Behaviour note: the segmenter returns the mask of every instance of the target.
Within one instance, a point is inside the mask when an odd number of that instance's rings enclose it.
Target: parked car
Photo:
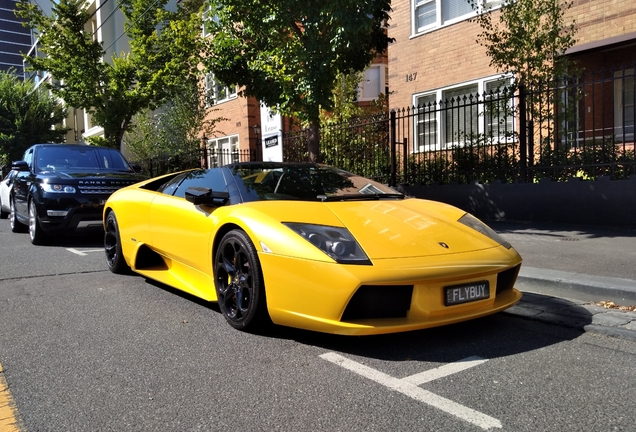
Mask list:
[[[344,335],[367,335],[420,329],[463,321],[498,312],[515,304],[522,296],[514,287],[522,258],[503,238],[470,214],[446,204],[407,197],[375,181],[324,165],[263,162],[253,162],[180,172],[141,182],[113,193],[104,207],[105,247],[108,268],[115,273],[135,272],[206,300],[216,302],[230,326],[247,332],[269,323]]]
[[[78,234],[102,229],[102,211],[107,198],[117,189],[142,181],[145,177],[135,172],[120,152],[111,148],[72,144],[36,144],[25,151],[23,160],[12,163],[12,169],[17,171],[10,198],[10,219],[12,232],[26,231],[27,225],[31,243],[42,244],[51,236],[62,233],[67,234]]]
[[[12,170],[5,177],[0,183],[0,219],[5,219],[9,216],[10,212],[10,195],[13,182],[15,176],[18,171]]]

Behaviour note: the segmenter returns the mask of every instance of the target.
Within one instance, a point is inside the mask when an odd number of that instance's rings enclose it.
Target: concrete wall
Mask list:
[[[467,211],[484,220],[525,221],[541,221],[565,223],[622,226],[636,226],[636,176],[632,175],[628,180],[611,180],[607,176],[594,181],[573,180],[566,182],[554,182],[548,179],[535,183],[526,183],[504,184],[499,183],[485,184],[475,183],[464,185],[399,186],[408,194],[415,197],[445,202]]]

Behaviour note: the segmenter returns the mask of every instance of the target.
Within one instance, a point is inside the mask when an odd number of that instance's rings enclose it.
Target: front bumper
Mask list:
[[[497,247],[485,250],[448,256],[376,260],[372,266],[346,265],[297,259],[262,253],[258,254],[262,265],[269,314],[273,322],[277,324],[336,334],[355,335],[366,335],[408,331],[455,323],[495,313],[510,307],[520,300],[522,294],[513,287],[521,262],[519,255],[513,250]],[[444,287],[472,283],[477,281],[488,281],[491,288],[489,298],[446,307],[444,301]],[[377,312],[385,304],[387,309],[392,309],[387,315],[371,313],[366,319],[361,313],[351,314],[347,312],[356,292],[369,286],[373,287],[372,301],[376,304],[369,308]],[[394,305],[405,302],[405,287],[410,287],[410,295],[407,300],[408,304],[400,312],[400,307]]]
[[[84,196],[80,194],[75,194],[71,197],[59,197],[54,194],[45,194],[42,198],[36,201],[36,209],[42,230],[50,235],[59,234],[79,234],[93,231],[98,232],[103,229],[102,218],[103,208],[108,195],[98,195]],[[61,212],[66,215],[55,215]]]

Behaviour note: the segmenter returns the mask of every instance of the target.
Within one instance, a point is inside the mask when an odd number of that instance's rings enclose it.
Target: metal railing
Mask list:
[[[322,162],[392,185],[401,183],[416,184],[486,182],[533,182],[545,178],[561,181],[574,177],[593,180],[603,175],[618,179],[636,174],[636,161],[634,155],[634,127],[636,120],[634,105],[636,94],[634,83],[636,64],[619,68],[564,78],[548,83],[535,83],[497,88],[481,94],[474,93],[458,94],[439,100],[428,98],[420,105],[394,110],[389,113],[326,125],[320,130]],[[203,148],[190,154],[177,154],[140,162],[145,172],[152,175],[193,167],[220,166],[231,162],[262,159],[262,149],[234,151]],[[283,135],[283,160],[288,161],[308,161],[308,130],[299,130]]]

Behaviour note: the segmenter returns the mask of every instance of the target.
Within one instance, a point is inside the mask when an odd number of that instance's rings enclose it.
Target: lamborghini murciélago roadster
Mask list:
[[[208,169],[197,169],[161,176],[121,189],[110,196],[104,208],[105,248],[108,267],[116,273],[134,272],[209,301],[216,301],[227,322],[236,329],[253,330],[269,323],[337,334],[360,335],[406,331],[448,324],[488,315],[512,306],[522,297],[514,286],[522,258],[503,238],[470,214],[449,205],[405,196],[379,183],[326,165],[265,162],[249,162]]]

